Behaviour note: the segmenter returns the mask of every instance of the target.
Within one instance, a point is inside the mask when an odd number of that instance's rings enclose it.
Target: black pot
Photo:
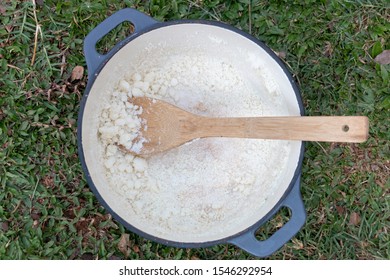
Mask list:
[[[263,43],[244,32],[223,23],[200,20],[182,20],[166,22],[159,22],[136,10],[128,8],[119,11],[105,20],[89,33],[84,42],[84,51],[88,68],[88,84],[81,103],[78,121],[78,140],[79,156],[89,186],[100,202],[111,215],[128,229],[146,238],[169,246],[193,248],[210,246],[225,243],[231,243],[256,256],[263,257],[270,255],[286,243],[300,230],[306,219],[306,214],[300,192],[300,178],[304,147],[302,142],[294,141],[290,143],[291,149],[284,177],[280,179],[281,186],[276,186],[273,194],[258,203],[263,205],[248,205],[248,211],[255,209],[255,213],[251,213],[251,221],[237,229],[208,238],[187,237],[160,235],[156,234],[151,226],[143,227],[142,223],[133,221],[132,217],[126,211],[126,199],[116,194],[108,187],[96,148],[98,141],[97,130],[99,109],[106,100],[104,96],[106,87],[118,80],[119,73],[126,69],[125,59],[129,62],[136,58],[139,47],[146,44],[156,45],[157,40],[164,40],[170,45],[178,45],[182,44],[181,38],[188,35],[193,41],[185,44],[197,45],[200,49],[209,47],[213,49],[211,55],[237,53],[237,48],[243,49],[249,53],[253,53],[270,73],[274,76],[284,95],[288,109],[292,115],[303,115],[303,108],[300,93],[289,72],[274,52]],[[119,43],[104,56],[96,51],[96,45],[99,40],[120,24],[127,21],[134,25],[134,32],[128,37]],[[261,226],[272,218],[282,207],[287,207],[291,212],[290,220],[265,241],[259,241],[255,236],[257,231]],[[221,37],[229,43],[216,50],[204,35],[205,33]],[[240,212],[243,220],[247,213]],[[238,57],[237,61],[247,59]]]

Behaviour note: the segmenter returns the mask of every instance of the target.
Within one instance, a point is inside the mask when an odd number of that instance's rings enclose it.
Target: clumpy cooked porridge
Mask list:
[[[118,148],[119,144],[130,150],[136,151],[140,149],[144,140],[137,137],[143,121],[139,116],[143,109],[133,105],[129,99],[134,96],[147,96],[166,101],[190,112],[201,115],[217,117],[239,117],[283,115],[287,114],[279,88],[269,75],[258,67],[258,75],[264,86],[259,88],[251,79],[247,79],[244,71],[231,64],[228,59],[214,58],[204,55],[181,54],[163,58],[153,67],[139,65],[136,70],[123,74],[111,92],[109,100],[100,113],[98,131],[105,174],[111,190],[127,200],[131,214],[140,225],[144,222],[153,225],[163,238],[170,234],[199,237],[225,231],[230,226],[227,222],[240,225],[249,205],[259,205],[273,195],[273,189],[287,163],[290,146],[289,141],[215,138],[197,139],[172,150],[146,158],[137,157]]]

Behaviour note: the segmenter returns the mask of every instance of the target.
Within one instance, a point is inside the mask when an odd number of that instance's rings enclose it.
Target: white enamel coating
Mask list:
[[[259,68],[275,81],[283,95],[285,114],[296,116],[300,115],[299,107],[295,93],[291,84],[280,65],[264,50],[252,41],[237,33],[221,27],[210,25],[194,23],[185,23],[162,27],[143,34],[127,44],[109,60],[97,77],[89,93],[82,122],[82,142],[85,159],[90,175],[99,193],[112,210],[128,223],[147,234],[171,241],[192,243],[214,241],[231,236],[248,228],[265,216],[280,200],[291,182],[299,160],[301,145],[300,141],[288,141],[289,157],[287,167],[281,170],[279,177],[265,197],[259,197],[257,205],[247,205],[247,209],[237,211],[237,216],[216,225],[220,230],[210,230],[210,235],[206,232],[201,234],[197,233],[184,235],[176,233],[174,229],[164,229],[158,228],[153,224],[149,224],[147,220],[139,220],[131,208],[127,197],[119,195],[109,187],[105,174],[100,156],[97,133],[99,112],[106,103],[113,88],[124,73],[136,72],[138,65],[156,67],[154,58],[179,54],[183,52],[196,54],[200,52],[213,57],[222,56],[226,58],[246,75],[247,79],[260,88],[272,87],[276,85],[266,85],[267,81],[260,77]],[[279,166],[271,166],[268,168],[279,168]]]

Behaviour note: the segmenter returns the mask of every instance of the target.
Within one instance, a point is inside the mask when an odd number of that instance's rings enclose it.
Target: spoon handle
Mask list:
[[[349,142],[360,143],[366,141],[368,137],[368,118],[364,116],[300,116],[296,117],[271,117],[227,118],[211,118],[201,117],[197,123],[198,137],[222,137],[245,138],[272,139],[285,140],[317,141],[332,142]]]

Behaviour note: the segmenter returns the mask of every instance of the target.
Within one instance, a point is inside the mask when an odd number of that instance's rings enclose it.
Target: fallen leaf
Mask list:
[[[118,248],[120,252],[122,252],[125,256],[127,259],[128,255],[129,239],[129,234],[122,234],[118,244]]]
[[[0,13],[1,15],[5,15],[6,13],[6,8],[2,5],[0,5]]]
[[[371,164],[371,170],[374,172],[376,172],[381,169],[379,167],[377,164]]]
[[[12,25],[6,25],[4,26],[5,28],[8,32],[9,33],[13,30],[14,26]]]
[[[80,66],[76,66],[72,71],[71,76],[71,82],[75,81],[76,80],[81,80],[83,76],[84,72],[84,67]]]
[[[343,215],[345,211],[345,208],[341,206],[336,206],[336,211],[337,211],[339,215]]]
[[[90,231],[89,226],[89,221],[86,219],[82,217],[77,223],[76,221],[75,227],[77,231],[83,235],[87,234]]]
[[[133,250],[135,253],[139,253],[140,251],[139,247],[136,245],[133,246]]]
[[[359,214],[355,212],[352,212],[350,216],[349,223],[350,224],[355,226],[360,224],[361,218]]]
[[[44,186],[49,188],[53,188],[55,184],[54,183],[54,178],[51,178],[53,177],[46,175],[48,176],[44,176],[41,181],[41,182]]]
[[[390,64],[390,50],[384,50],[384,51],[376,56],[374,60],[375,62],[380,64],[385,65]]]
[[[39,220],[40,216],[39,214],[33,212],[33,213],[30,214],[30,217],[34,220]]]
[[[333,53],[333,48],[330,42],[326,42],[325,46],[324,55],[324,56],[329,57],[331,57]]]
[[[1,228],[4,232],[8,231],[9,227],[7,222],[1,222],[0,225],[0,230]]]

